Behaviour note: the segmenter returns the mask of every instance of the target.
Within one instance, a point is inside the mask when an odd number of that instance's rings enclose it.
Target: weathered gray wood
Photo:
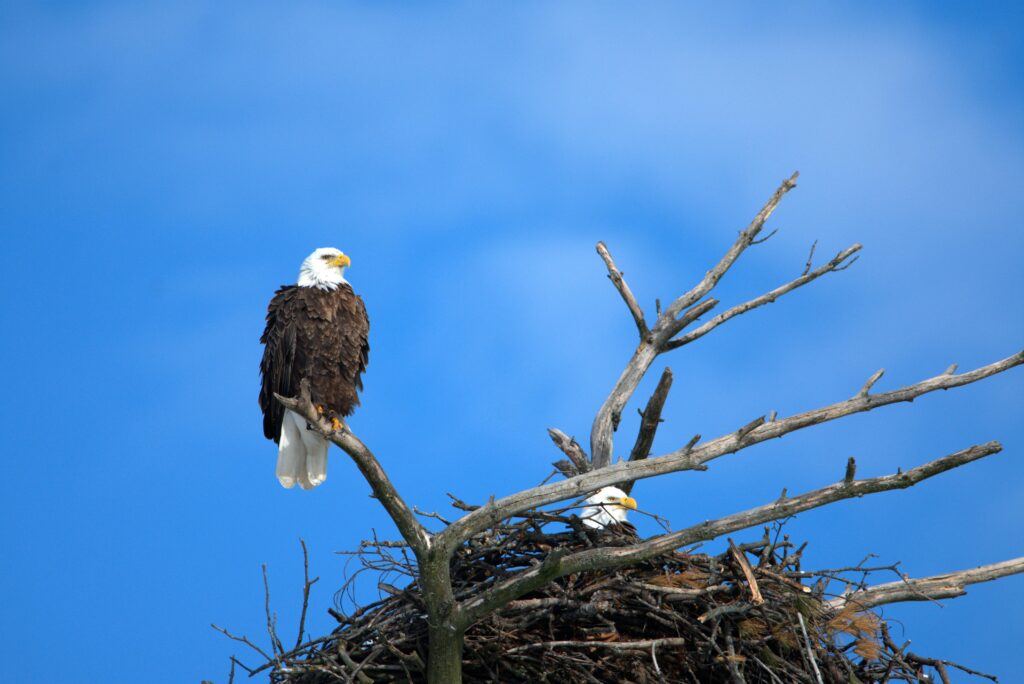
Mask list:
[[[658,427],[661,421],[661,414],[673,381],[673,375],[671,369],[666,366],[654,391],[641,415],[641,422],[636,441],[629,457],[629,462],[644,460],[649,456]],[[624,482],[620,487],[627,495],[631,493],[635,481]]]
[[[543,562],[496,584],[486,591],[464,602],[462,616],[467,625],[498,607],[538,588],[558,577],[584,571],[618,568],[651,558],[697,542],[713,539],[732,532],[787,517],[845,499],[912,486],[923,480],[1001,451],[1001,445],[994,441],[954,453],[901,473],[850,482],[844,480],[809,493],[777,500],[759,507],[692,526],[674,533],[657,536],[630,546],[618,547],[600,547],[565,555],[552,554]]]
[[[348,429],[334,430],[328,421],[318,413],[310,399],[308,380],[303,379],[299,397],[291,398],[274,395],[280,403],[306,419],[307,423],[347,453],[355,463],[378,499],[395,523],[403,537],[418,556],[424,556],[431,544],[431,536],[420,523],[394,487],[386,473],[371,451]]]
[[[617,428],[622,411],[657,355],[687,342],[672,339],[685,328],[717,304],[717,300],[700,301],[712,290],[740,256],[755,240],[785,194],[795,187],[798,173],[794,173],[790,178],[784,181],[718,263],[706,273],[698,284],[676,299],[660,313],[654,326],[648,331],[635,299],[622,278],[603,243],[598,243],[597,249],[609,270],[609,275],[632,312],[640,334],[640,342],[632,357],[594,418],[591,431],[591,463],[595,469],[607,467],[612,461],[613,449],[613,434]],[[688,341],[701,336],[723,322],[745,311],[768,302],[826,273],[842,269],[831,263],[759,298],[726,312],[714,325],[704,327],[704,332]],[[842,261],[861,248],[858,244],[844,251]]]
[[[647,338],[649,331],[642,310],[621,273],[616,266],[606,246],[603,241],[598,241],[596,249],[606,265],[609,278],[620,294],[634,319],[641,341]]]
[[[956,375],[943,374],[890,392],[864,396],[856,395],[850,399],[789,417],[762,424],[741,437],[733,432],[701,444],[637,462],[623,462],[563,481],[548,484],[495,500],[459,519],[440,534],[454,540],[464,539],[511,515],[533,508],[586,495],[603,487],[674,472],[697,469],[712,460],[766,440],[780,437],[795,431],[895,403],[912,401],[918,397],[931,392],[953,388],[976,382],[1024,363],[1024,350],[1009,357],[974,370]]]
[[[948,573],[917,579],[906,578],[902,580],[871,586],[831,600],[827,602],[828,606],[837,610],[852,606],[859,610],[866,610],[880,605],[908,601],[924,601],[958,597],[966,594],[966,585],[986,582],[1024,572],[1024,556],[1014,559],[966,570]]]
[[[697,340],[729,320],[751,310],[774,302],[780,297],[829,273],[838,272],[845,269],[856,260],[849,258],[862,249],[862,245],[855,244],[838,253],[831,261],[815,270],[806,272],[799,277],[762,295],[735,306],[711,319],[693,330],[667,342],[664,346],[665,351],[673,350]]]

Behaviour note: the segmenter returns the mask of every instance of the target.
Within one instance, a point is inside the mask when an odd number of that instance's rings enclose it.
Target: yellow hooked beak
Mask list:
[[[635,511],[638,507],[637,502],[634,498],[628,496],[620,499],[618,504],[621,506]]]
[[[337,266],[346,267],[350,266],[351,262],[350,258],[347,255],[341,254],[328,263],[332,266]]]

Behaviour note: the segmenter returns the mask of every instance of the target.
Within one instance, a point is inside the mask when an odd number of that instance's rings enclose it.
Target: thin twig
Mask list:
[[[243,643],[251,648],[261,655],[265,660],[273,662],[275,658],[269,655],[262,649],[251,641],[245,636],[237,636],[233,634],[226,629],[211,623],[211,627],[224,634],[231,639]]]
[[[308,552],[304,540],[300,538],[300,543],[302,548],[304,565],[304,576],[303,599],[296,644],[295,649],[301,645],[305,627],[305,622],[307,614],[310,591],[311,587],[319,580],[318,576],[311,581],[309,578],[309,571]]]
[[[802,614],[798,611],[796,613],[804,640],[808,657],[816,678],[818,684],[824,684],[817,662]]]
[[[802,275],[807,275],[810,271],[812,267],[814,254],[818,243],[816,239],[812,244]]]
[[[266,564],[261,564],[265,595],[265,611],[267,623],[267,629],[271,642],[272,648],[276,656],[283,653],[283,648],[276,632],[276,616],[272,616],[270,605],[270,592]]]
[[[622,462],[566,480],[523,491],[497,500],[456,521],[439,535],[448,543],[466,539],[493,524],[516,513],[576,497],[627,481],[643,479],[671,472],[697,469],[712,460],[753,445],[819,424],[836,420],[852,414],[874,410],[882,406],[910,401],[928,393],[967,385],[1008,370],[1024,363],[1024,350],[994,363],[957,375],[940,375],[890,392],[874,394],[867,398],[856,396],[847,400],[761,425],[738,440],[735,431],[691,448],[684,447],[672,453],[636,462]]]
[[[697,340],[734,317],[760,307],[774,302],[780,297],[829,273],[834,273],[845,269],[849,265],[855,260],[845,261],[862,249],[861,244],[856,244],[840,252],[828,263],[766,293],[748,301],[733,307],[719,314],[704,324],[690,332],[664,344],[665,351],[673,350]]]

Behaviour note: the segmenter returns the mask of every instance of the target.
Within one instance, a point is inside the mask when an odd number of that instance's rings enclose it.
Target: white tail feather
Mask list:
[[[306,458],[304,466],[305,483],[300,479],[300,485],[307,489],[317,486],[326,480],[328,446],[328,442],[324,437],[314,430],[305,429],[305,421],[299,417],[303,428],[300,433],[306,452]]]
[[[321,443],[315,447],[311,449],[307,447],[306,472],[308,480],[314,487],[324,482],[327,477],[327,470],[328,444],[327,440],[321,439]]]
[[[300,428],[296,420],[297,415],[290,411],[285,411],[283,418],[279,443],[279,451],[276,472],[277,477],[281,485],[286,488],[292,488],[300,479],[300,475],[305,473],[307,451],[300,432],[305,430],[305,422],[303,421]]]
[[[287,409],[283,417],[276,474],[281,484],[286,488],[291,488],[297,483],[304,490],[312,489],[326,480],[328,441],[315,431],[307,429],[305,419]]]

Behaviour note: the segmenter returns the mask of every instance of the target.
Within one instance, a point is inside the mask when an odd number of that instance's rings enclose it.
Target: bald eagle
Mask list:
[[[580,512],[580,518],[586,526],[596,529],[604,529],[611,525],[627,523],[626,517],[628,510],[637,510],[637,501],[620,489],[615,487],[604,487],[585,501],[586,507]]]
[[[282,286],[269,303],[265,329],[260,341],[265,346],[260,368],[262,385],[259,395],[265,437],[279,444],[276,474],[283,487],[290,488],[297,483],[304,489],[311,489],[326,480],[328,441],[317,432],[309,428],[304,418],[284,408],[274,397],[274,393],[287,397],[298,396],[302,379],[308,379],[312,403],[339,429],[341,418],[349,416],[359,403],[358,391],[362,389],[361,376],[367,364],[369,322],[363,301],[344,278],[344,269],[350,265],[350,258],[336,248],[318,248],[302,262],[297,284]]]

